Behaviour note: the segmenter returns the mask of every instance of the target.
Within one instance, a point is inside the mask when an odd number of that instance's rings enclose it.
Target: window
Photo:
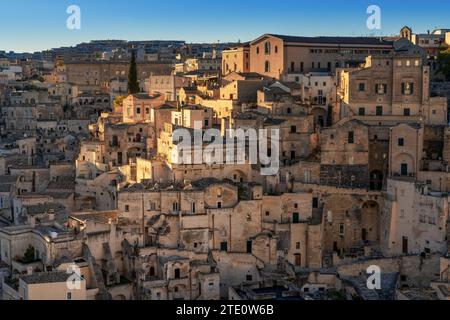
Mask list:
[[[125,205],[125,212],[129,212],[130,210],[129,205]]]
[[[405,108],[404,111],[404,116],[410,116],[411,114],[410,109],[409,108]]]
[[[270,55],[271,51],[271,46],[270,42],[265,42],[264,49],[265,47],[265,53],[266,55]]]
[[[349,144],[353,144],[354,142],[354,133],[355,132],[352,131],[348,132],[348,142]]]
[[[312,207],[314,208],[318,208],[319,206],[319,199],[316,197],[313,198]]]
[[[72,298],[72,293],[71,292],[67,292],[67,300],[71,300]]]
[[[304,70],[304,62],[300,62],[300,71],[303,72]]]
[[[247,241],[247,253],[250,254],[252,253],[252,241]]]
[[[292,73],[295,69],[295,62],[291,62],[291,71]]]
[[[300,244],[301,246],[300,242],[297,242],[296,245],[296,250],[300,250]]]
[[[339,227],[339,234],[342,238],[345,234],[345,226],[344,224],[340,224]]]
[[[366,108],[362,107],[360,108],[359,109],[359,113],[358,111],[359,115],[360,116],[365,116],[365,109]]]
[[[399,147],[403,147],[404,145],[404,138],[399,138],[398,141],[398,145]]]
[[[227,252],[228,250],[227,242],[221,242],[220,245],[220,251]]]
[[[179,268],[175,268],[177,269],[174,269],[174,278],[176,279],[180,279],[181,275],[180,273],[180,269]]]
[[[256,53],[259,54],[259,47],[256,48]]]
[[[269,61],[265,61],[265,72],[270,72],[270,62]]]
[[[376,115],[378,116],[382,116],[383,114],[383,107],[381,106],[377,106],[376,109]]]
[[[403,82],[401,87],[402,93],[402,95],[413,95],[414,93],[414,83],[412,82]]]
[[[220,202],[217,203],[217,208],[220,209],[222,208],[222,203]]]
[[[278,53],[278,46],[275,46],[275,53]]]
[[[141,109],[142,108],[138,107],[137,106],[136,111],[137,114],[141,114]]]
[[[295,126],[291,126],[291,133],[296,133],[297,131],[297,127]]]
[[[253,279],[252,275],[246,275],[246,281],[253,281]]]
[[[386,94],[387,90],[387,85],[385,84],[376,84],[375,90],[378,95],[381,95]]]
[[[359,83],[358,88],[358,89],[360,92],[364,92],[365,90],[365,83]]]
[[[178,211],[179,207],[178,203],[176,202],[174,202],[173,205],[173,211],[176,212]]]

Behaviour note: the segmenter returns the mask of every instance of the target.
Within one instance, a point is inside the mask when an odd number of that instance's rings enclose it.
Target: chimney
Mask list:
[[[28,224],[33,228],[34,228],[36,224],[36,220],[34,216],[28,216]]]
[[[33,268],[34,267],[30,266],[28,267],[27,268],[27,275],[32,275],[33,273]]]
[[[53,221],[55,220],[55,216],[54,209],[50,209],[48,213],[48,215],[49,221]]]

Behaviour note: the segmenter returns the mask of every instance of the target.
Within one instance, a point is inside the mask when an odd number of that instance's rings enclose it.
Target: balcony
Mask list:
[[[396,173],[392,173],[392,178],[390,179],[394,180],[408,182],[413,182],[416,180],[416,176],[415,173],[410,173],[407,175],[402,175],[401,173],[395,172]]]

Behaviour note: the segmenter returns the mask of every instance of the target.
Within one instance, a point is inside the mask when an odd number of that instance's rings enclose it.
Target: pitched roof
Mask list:
[[[64,271],[58,271],[54,272],[49,272],[35,273],[31,275],[29,275],[21,276],[21,278],[25,283],[30,284],[51,283],[57,283],[66,282],[67,280],[71,275],[71,274]]]
[[[327,36],[314,37],[294,36],[285,35],[269,34],[264,35],[267,36],[272,36],[281,39],[286,42],[302,43],[323,44],[328,44],[345,45],[343,44],[351,45],[355,44],[364,45],[392,45],[393,42],[381,38],[375,37],[349,37]]]

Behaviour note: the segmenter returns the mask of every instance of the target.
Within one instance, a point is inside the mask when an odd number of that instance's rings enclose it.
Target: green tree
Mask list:
[[[439,54],[437,59],[438,65],[438,71],[443,75],[444,75],[447,81],[450,81],[450,48],[448,49],[443,49]]]
[[[137,72],[136,55],[134,49],[132,52],[128,77],[128,93],[131,94],[139,93],[140,89],[137,78]]]
[[[127,97],[125,96],[116,96],[114,99],[114,108],[119,108],[117,107],[123,106],[123,100]]]

